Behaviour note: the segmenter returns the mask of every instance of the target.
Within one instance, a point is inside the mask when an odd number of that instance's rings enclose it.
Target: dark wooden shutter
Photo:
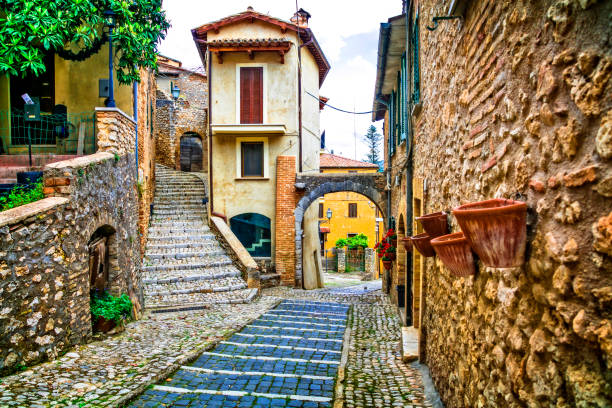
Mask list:
[[[357,204],[355,203],[349,203],[349,217],[352,218],[356,218],[357,216]]]
[[[240,123],[263,123],[263,67],[240,67]]]

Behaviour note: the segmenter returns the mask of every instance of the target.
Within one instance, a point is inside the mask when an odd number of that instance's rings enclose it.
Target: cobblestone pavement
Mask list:
[[[227,341],[222,341],[212,352],[206,352],[190,366],[184,366],[162,385],[157,385],[147,391],[130,406],[134,408],[158,406],[174,406],[231,408],[306,407],[318,408],[331,407],[334,390],[334,381],[340,362],[349,306],[337,303],[316,302],[297,300],[284,300],[274,309],[261,316]]]
[[[399,347],[400,323],[395,308],[379,290],[361,292],[355,288],[347,291],[325,289],[308,291],[285,288],[272,288],[263,290],[262,297],[250,304],[228,305],[215,305],[213,310],[198,310],[178,313],[148,314],[141,321],[130,323],[122,334],[79,347],[55,361],[39,365],[21,373],[0,379],[0,407],[32,407],[61,406],[85,407],[122,406],[133,397],[144,391],[146,396],[156,391],[165,396],[155,401],[160,406],[179,406],[194,398],[206,398],[199,394],[185,400],[186,393],[175,394],[167,389],[146,389],[151,383],[167,387],[235,391],[239,388],[264,394],[301,395],[329,398],[329,377],[335,377],[336,364],[311,365],[298,361],[279,366],[273,360],[250,358],[255,356],[315,360],[309,350],[295,350],[294,347],[339,351],[342,327],[313,325],[327,320],[308,319],[303,316],[335,317],[323,308],[316,311],[305,306],[310,302],[328,302],[345,309],[352,305],[348,317],[350,336],[346,366],[339,368],[344,387],[344,407],[431,407],[423,395],[421,372],[414,366],[401,363]],[[209,400],[205,406],[213,407],[234,402],[236,407],[269,406],[324,406],[330,402],[321,400],[308,401],[239,395],[214,395],[207,393]],[[195,360],[191,368],[179,370],[166,381],[166,376]],[[264,371],[277,375],[262,376],[250,373]],[[329,353],[316,358],[329,359],[338,353]],[[230,336],[255,319],[254,323],[244,328],[239,335]],[[270,312],[283,298],[285,303]],[[235,372],[245,372],[246,376],[236,377]],[[152,400],[140,406],[155,406]],[[316,338],[311,335],[316,328],[330,331],[317,330]],[[284,374],[301,375],[301,380]],[[202,354],[217,345],[218,349]],[[308,303],[299,308],[300,300]]]

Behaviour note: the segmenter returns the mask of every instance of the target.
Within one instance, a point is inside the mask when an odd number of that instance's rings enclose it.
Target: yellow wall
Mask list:
[[[375,222],[376,212],[376,204],[366,197],[360,194],[352,192],[338,192],[327,194],[318,201],[323,204],[323,218],[320,218],[321,223],[321,227],[329,227],[330,231],[327,235],[327,240],[324,245],[326,251],[334,247],[336,241],[340,238],[347,238],[348,233],[365,234],[368,238],[369,247],[373,247],[376,242]],[[350,171],[356,171],[360,173],[374,173],[378,169],[348,168],[339,168],[335,169],[321,169],[321,173],[347,173]],[[349,213],[348,206],[349,203],[357,203],[357,218],[352,218],[348,217]],[[327,221],[326,214],[329,207],[332,211],[332,217],[330,222]],[[381,221],[379,236],[383,233],[384,226]]]

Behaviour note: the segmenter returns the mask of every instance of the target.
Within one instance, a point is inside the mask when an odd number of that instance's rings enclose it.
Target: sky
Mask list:
[[[380,23],[401,13],[401,0],[366,1],[362,0],[297,0],[298,8],[303,8],[312,15],[309,24],[332,67],[320,91],[321,95],[328,97],[330,105],[350,111],[370,111],[373,105],[374,85],[376,78],[376,58]],[[164,0],[163,6],[172,25],[165,40],[160,44],[159,50],[161,54],[181,60],[186,68],[195,68],[201,64],[190,30],[201,25],[245,10],[249,6],[262,13],[287,20],[295,13],[297,3],[293,0]],[[338,112],[326,107],[321,114],[321,131],[325,130],[327,149],[343,156],[360,160],[365,158],[367,148],[362,138],[371,123],[371,114],[355,115]],[[382,121],[375,123],[381,134]],[[355,155],[355,133],[357,138]]]

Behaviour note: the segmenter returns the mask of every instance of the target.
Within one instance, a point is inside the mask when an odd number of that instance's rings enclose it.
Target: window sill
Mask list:
[[[243,180],[250,181],[255,181],[266,180],[270,180],[270,178],[268,177],[236,177],[235,180],[240,180],[245,181]]]

